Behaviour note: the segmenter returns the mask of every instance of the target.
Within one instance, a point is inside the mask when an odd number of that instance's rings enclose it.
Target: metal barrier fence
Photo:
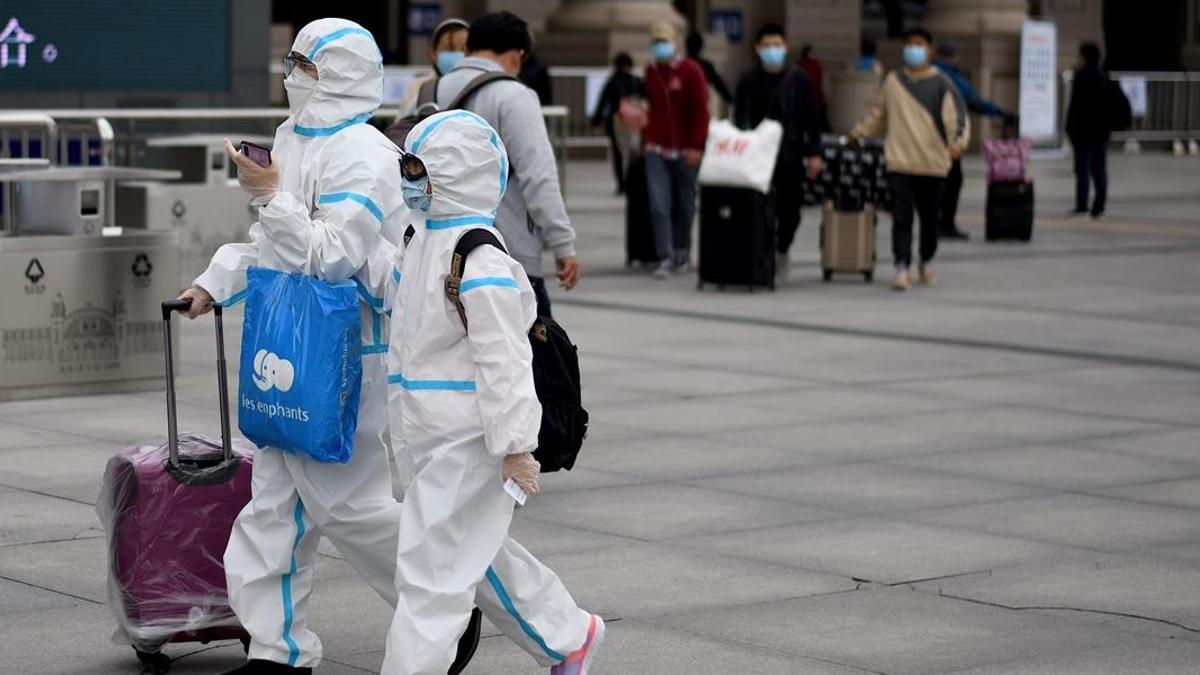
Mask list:
[[[1200,72],[1113,72],[1109,75],[1120,83],[1130,101],[1133,112],[1133,123],[1130,129],[1113,133],[1113,140],[1136,144],[1143,142],[1165,142],[1174,144],[1176,153],[1181,153],[1186,147],[1194,154],[1200,153]],[[1063,73],[1062,128],[1065,136],[1066,111],[1070,98],[1073,73],[1069,71]]]

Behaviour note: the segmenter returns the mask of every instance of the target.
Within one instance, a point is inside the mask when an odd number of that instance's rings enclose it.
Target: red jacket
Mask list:
[[[702,67],[691,58],[684,58],[668,63],[652,63],[646,67],[644,84],[649,105],[648,122],[643,135],[644,143],[649,146],[658,146],[667,150],[693,149],[703,151],[706,143],[709,122],[708,105],[708,86]]]

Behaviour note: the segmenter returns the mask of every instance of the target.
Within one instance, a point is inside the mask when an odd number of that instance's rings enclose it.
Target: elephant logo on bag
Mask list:
[[[294,368],[291,362],[263,349],[257,352],[254,359],[254,372],[252,376],[255,384],[261,391],[266,392],[274,388],[282,392],[287,392],[291,389],[294,382]]]

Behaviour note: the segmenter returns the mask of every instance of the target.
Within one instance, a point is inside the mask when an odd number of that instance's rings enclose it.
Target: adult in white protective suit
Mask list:
[[[380,105],[383,77],[381,56],[371,33],[348,20],[322,19],[306,25],[297,36],[285,66],[290,117],[276,130],[272,165],[265,169],[234,153],[242,185],[255,195],[259,218],[250,231],[250,242],[224,245],[185,296],[192,298],[192,318],[210,309],[214,298],[223,306],[235,305],[245,295],[247,267],[260,266],[290,272],[305,271],[329,282],[354,278],[362,296],[363,364],[361,399],[352,457],[347,465],[326,464],[266,447],[254,462],[251,500],[238,517],[224,558],[231,606],[252,637],[248,663],[234,673],[307,673],[321,660],[321,642],[306,624],[313,578],[313,560],[320,535],[327,536],[366,580],[393,605],[396,601],[394,579],[399,506],[392,496],[385,437],[387,427],[385,354],[387,347],[382,297],[394,274],[395,247],[409,220],[399,192],[398,152],[392,142],[365,122]]]
[[[403,274],[392,302],[391,335],[388,356],[389,408],[394,450],[409,453],[415,472],[402,503],[396,578],[399,600],[388,636],[384,675],[435,675],[446,672],[455,642],[466,626],[474,602],[504,633],[555,674],[583,675],[604,632],[603,620],[578,608],[558,576],[508,536],[515,501],[503,489],[504,478],[513,477],[531,494],[537,491],[537,464],[530,453],[536,447],[541,414],[532,378],[532,355],[527,335],[536,317],[535,294],[520,264],[496,247],[482,246],[468,256],[460,292],[470,330],[466,330],[444,288],[458,238],[473,228],[494,228],[494,216],[508,178],[508,158],[497,134],[482,117],[466,111],[450,111],[429,117],[410,131],[402,172],[404,201],[425,221],[417,223],[404,252]]]

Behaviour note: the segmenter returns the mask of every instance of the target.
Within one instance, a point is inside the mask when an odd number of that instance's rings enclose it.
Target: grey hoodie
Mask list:
[[[497,212],[496,222],[510,253],[523,267],[530,277],[542,277],[541,252],[544,244],[557,259],[575,256],[575,232],[571,226],[562,197],[555,158],[536,93],[519,82],[500,81],[487,84],[465,102],[464,108],[483,117],[496,129],[507,151],[511,167],[508,186]],[[483,71],[503,71],[499,63],[480,57],[466,57],[438,83],[436,99],[440,107],[448,105],[467,84]]]

